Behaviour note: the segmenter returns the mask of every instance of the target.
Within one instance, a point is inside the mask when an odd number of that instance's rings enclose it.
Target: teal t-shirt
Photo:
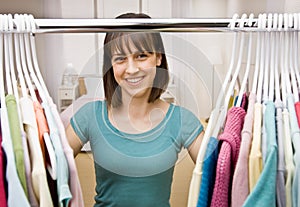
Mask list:
[[[96,101],[85,104],[72,118],[71,123],[72,127],[83,143],[90,141],[91,148],[93,153],[96,178],[96,187],[95,206],[116,207],[151,207],[155,206],[166,207],[170,207],[169,202],[172,179],[174,167],[182,147],[187,148],[200,133],[204,128],[194,114],[185,108],[171,104],[166,115],[159,125],[146,132],[137,134],[130,134],[120,131],[111,124],[109,120],[105,101]]]

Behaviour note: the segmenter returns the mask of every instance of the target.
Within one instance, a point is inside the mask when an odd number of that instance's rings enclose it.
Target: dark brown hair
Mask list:
[[[121,89],[114,77],[114,73],[112,67],[111,60],[113,51],[117,51],[124,52],[125,50],[124,46],[128,46],[127,50],[130,51],[129,42],[132,42],[135,48],[139,51],[146,51],[150,53],[156,53],[161,55],[161,65],[156,68],[156,74],[148,101],[149,103],[157,100],[167,87],[169,80],[168,66],[165,53],[164,47],[160,33],[156,32],[141,32],[107,32],[104,41],[103,75],[104,87],[105,96],[108,106],[117,107],[122,105],[122,98]],[[149,16],[142,13],[137,14],[133,13],[127,13],[121,15],[115,18],[150,18]]]

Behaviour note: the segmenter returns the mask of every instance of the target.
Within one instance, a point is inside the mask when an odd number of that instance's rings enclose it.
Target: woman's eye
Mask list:
[[[124,61],[125,59],[125,57],[120,56],[118,57],[113,58],[113,62],[116,63],[120,63]]]
[[[144,53],[140,53],[142,54],[138,54],[137,57],[139,59],[144,59],[148,57],[148,55]]]

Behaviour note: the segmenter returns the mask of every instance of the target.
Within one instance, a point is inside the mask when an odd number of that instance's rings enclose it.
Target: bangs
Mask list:
[[[131,53],[138,51],[138,52],[142,52],[146,51],[150,53],[157,52],[158,52],[156,47],[155,49],[155,42],[151,33],[123,33],[119,32],[121,33],[115,33],[113,39],[109,44],[110,51],[111,57],[113,53],[124,54]]]

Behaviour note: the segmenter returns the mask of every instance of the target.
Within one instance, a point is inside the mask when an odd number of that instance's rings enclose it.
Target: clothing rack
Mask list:
[[[99,32],[118,31],[141,31],[150,30],[162,32],[226,32],[233,31],[229,26],[233,21],[232,19],[196,19],[198,18],[190,19],[181,18],[163,19],[136,19],[133,18],[129,19],[36,19],[34,20],[37,26],[36,33],[91,33]],[[244,28],[235,28],[235,30],[245,31],[254,30],[258,31],[256,27],[248,27],[246,24]],[[237,18],[234,22],[237,24],[242,20]],[[254,26],[258,19],[252,19]],[[247,19],[243,21],[247,21]]]

